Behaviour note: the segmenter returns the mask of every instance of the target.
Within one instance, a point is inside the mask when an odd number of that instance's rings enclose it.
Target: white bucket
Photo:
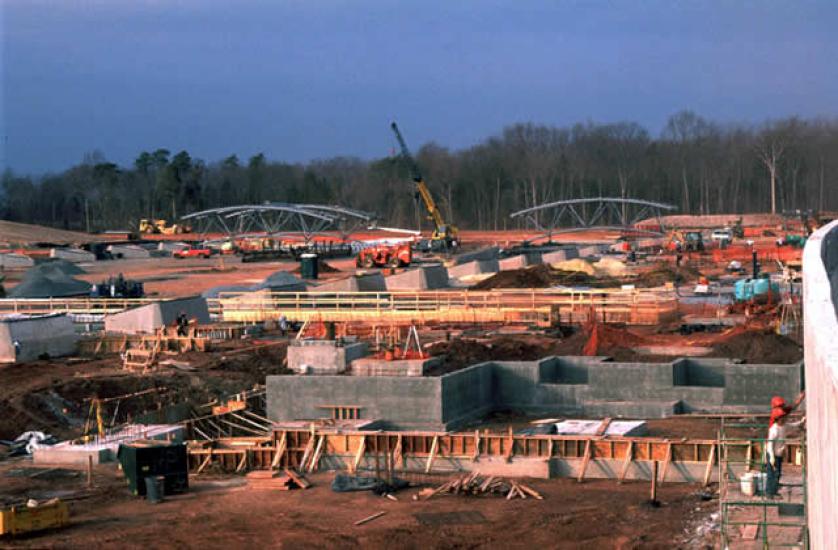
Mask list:
[[[754,474],[750,472],[747,472],[740,477],[740,484],[742,493],[748,496],[753,496],[755,493]]]

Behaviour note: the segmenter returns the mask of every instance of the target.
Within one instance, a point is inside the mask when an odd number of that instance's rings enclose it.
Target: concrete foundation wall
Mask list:
[[[660,417],[682,412],[763,412],[773,395],[795,396],[801,390],[800,365],[741,365],[710,360],[706,363],[696,360],[685,363],[681,360],[662,364],[604,362],[601,358],[569,357],[551,357],[535,362],[493,362],[480,364],[442,376],[420,379],[388,378],[386,383],[389,393],[382,393],[381,378],[348,377],[317,377],[301,383],[297,377],[268,377],[268,405],[274,415],[270,419],[284,421],[311,418],[312,411],[308,404],[298,410],[288,403],[322,403],[326,397],[334,400],[335,405],[363,406],[366,420],[377,419],[403,426],[454,429],[493,410],[511,409],[531,414],[580,414],[590,416]],[[767,376],[773,379],[769,384],[760,381]],[[411,411],[426,409],[414,415]],[[427,410],[439,411],[430,415]],[[717,385],[722,375],[722,386]]]
[[[76,333],[72,319],[64,314],[53,315],[14,319],[7,319],[0,322],[0,363],[9,363],[33,361],[46,354],[50,357],[58,357],[70,355],[76,352],[79,337]],[[16,354],[14,342],[18,342],[19,346]]]
[[[162,301],[134,308],[114,314],[105,316],[105,331],[128,334],[145,333],[152,333],[164,326],[168,326],[174,323],[181,312],[185,312],[189,319],[194,319],[200,324],[206,324],[210,322],[209,312],[206,299],[199,296],[186,298]]]
[[[274,421],[328,418],[332,415],[326,406],[359,406],[361,419],[381,419],[394,428],[407,427],[425,429],[438,429],[442,422],[441,385],[440,378],[317,376],[267,376],[266,381],[268,398],[267,407],[268,418]]]
[[[838,522],[835,517],[838,506],[838,468],[836,462],[838,455],[838,253],[838,220],[817,231],[808,239],[803,256],[804,302],[804,351],[805,357],[807,433],[807,496],[810,543],[812,549],[838,548]]]

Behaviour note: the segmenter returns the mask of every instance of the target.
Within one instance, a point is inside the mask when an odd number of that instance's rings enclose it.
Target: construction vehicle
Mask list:
[[[456,226],[446,223],[432,195],[419,170],[418,166],[409,151],[396,123],[392,122],[391,127],[400,146],[402,155],[409,166],[412,178],[416,186],[416,196],[422,200],[428,212],[428,219],[435,225],[431,238],[431,248],[437,250],[441,249],[450,251],[459,245],[459,232]]]
[[[156,234],[171,235],[187,233],[191,232],[191,226],[180,224],[168,224],[167,220],[163,219],[141,219],[139,223],[138,230],[141,234]]]
[[[667,236],[667,249],[686,252],[700,252],[705,250],[704,242],[701,232],[695,231],[688,231],[672,230]]]
[[[410,243],[401,243],[403,244],[391,245],[381,244],[361,250],[356,258],[356,263],[357,267],[369,268],[378,267],[404,267],[409,266],[412,261],[412,248]]]

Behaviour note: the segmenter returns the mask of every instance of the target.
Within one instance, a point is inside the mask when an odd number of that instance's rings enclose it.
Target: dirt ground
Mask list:
[[[528,484],[544,496],[544,500],[507,500],[498,496],[439,496],[426,501],[411,499],[418,489],[410,488],[397,493],[398,502],[368,493],[333,493],[329,486],[334,474],[327,472],[309,475],[313,488],[283,492],[246,488],[243,477],[190,477],[190,492],[169,497],[156,506],[129,494],[121,475],[112,464],[97,466],[93,489],[87,491],[83,474],[59,470],[34,478],[9,476],[10,470],[32,466],[26,461],[0,466],[0,497],[7,501],[58,495],[71,499],[71,526],[14,540],[0,539],[0,547],[33,548],[68,548],[101,547],[137,548],[160,547],[213,548],[249,547],[274,548],[563,548],[665,549],[678,548],[691,527],[718,507],[718,502],[702,500],[698,486],[683,484],[664,484],[658,488],[659,507],[650,507],[648,482],[618,484],[611,480],[591,480],[580,484],[571,479],[527,480]],[[380,511],[387,514],[359,527],[353,523]]]
[[[285,343],[248,351],[249,342],[234,342],[209,353],[190,352],[176,357],[180,361],[187,361],[196,371],[184,372],[171,368],[161,368],[147,375],[129,373],[123,370],[118,354],[92,360],[59,359],[0,367],[0,439],[13,439],[26,430],[46,431],[60,438],[79,436],[89,412],[89,399],[95,396],[103,399],[153,389],[157,391],[119,401],[119,410],[115,409],[117,402],[112,402],[105,410],[105,421],[109,423],[117,412],[117,423],[125,422],[131,416],[170,404],[188,402],[198,405],[264,384],[266,375],[286,372],[283,366],[286,349]]]

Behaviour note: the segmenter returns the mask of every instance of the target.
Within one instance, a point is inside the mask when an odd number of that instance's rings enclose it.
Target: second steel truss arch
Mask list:
[[[602,229],[637,234],[647,234],[660,235],[665,231],[662,220],[663,212],[675,210],[675,205],[637,199],[612,197],[599,197],[556,201],[535,206],[512,213],[509,217],[523,219],[534,228],[544,232],[544,236],[570,232]],[[657,230],[639,227],[638,223],[654,218]]]

